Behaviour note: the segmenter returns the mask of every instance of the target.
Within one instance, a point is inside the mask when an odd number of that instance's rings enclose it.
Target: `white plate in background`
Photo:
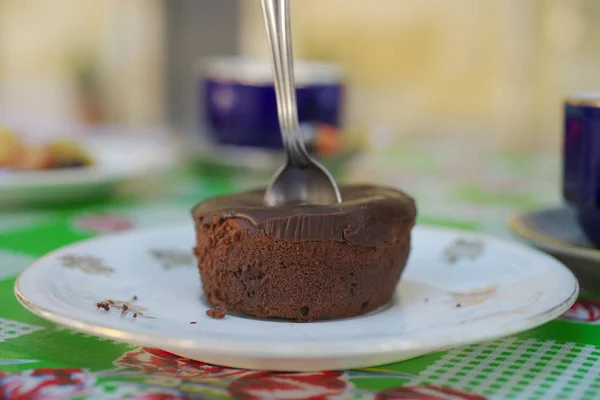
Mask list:
[[[175,158],[174,146],[170,146],[170,138],[166,135],[147,134],[128,135],[115,132],[103,132],[102,134],[86,135],[78,139],[90,155],[94,164],[89,167],[59,169],[36,171],[0,171],[0,205],[21,205],[27,203],[47,203],[87,199],[108,194],[119,185],[132,180],[150,176],[173,165]]]

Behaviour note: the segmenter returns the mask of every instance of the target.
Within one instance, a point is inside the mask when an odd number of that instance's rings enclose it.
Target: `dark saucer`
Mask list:
[[[600,252],[587,238],[578,222],[578,211],[565,206],[552,207],[518,214],[509,221],[509,226],[512,232],[537,248],[553,256],[570,268],[577,277],[582,287],[592,290],[600,289]]]

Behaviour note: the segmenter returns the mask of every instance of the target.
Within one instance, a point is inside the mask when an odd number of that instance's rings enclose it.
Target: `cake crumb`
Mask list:
[[[225,307],[219,304],[220,305],[217,305],[213,308],[206,311],[206,315],[214,319],[222,319],[226,316],[227,310]]]
[[[197,321],[191,321],[190,324],[197,324]]]
[[[463,306],[459,303],[457,303],[456,306],[458,308],[462,307]]]
[[[108,303],[104,302],[100,302],[96,303],[97,310],[101,308],[105,310],[106,311],[110,311],[110,307]]]
[[[132,298],[132,301],[134,301],[138,300],[138,296],[136,295],[135,294]]]
[[[122,313],[123,315],[127,314],[128,308],[129,310],[129,306],[127,304],[123,304],[122,309]]]
[[[137,318],[138,314],[136,313],[134,313],[133,316],[133,318]]]

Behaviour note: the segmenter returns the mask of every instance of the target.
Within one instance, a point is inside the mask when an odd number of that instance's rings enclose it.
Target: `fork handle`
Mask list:
[[[289,0],[262,0],[262,6],[268,41],[272,56],[275,88],[279,121],[284,145],[289,163],[298,166],[309,166],[309,157],[304,144],[299,124],[297,112],[296,94],[294,80],[293,56],[291,34],[289,6]]]

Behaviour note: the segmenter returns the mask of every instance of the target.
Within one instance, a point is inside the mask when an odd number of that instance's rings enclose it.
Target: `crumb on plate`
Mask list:
[[[222,319],[226,316],[227,310],[224,306],[219,304],[220,305],[217,305],[213,308],[206,311],[206,315],[214,319]]]

